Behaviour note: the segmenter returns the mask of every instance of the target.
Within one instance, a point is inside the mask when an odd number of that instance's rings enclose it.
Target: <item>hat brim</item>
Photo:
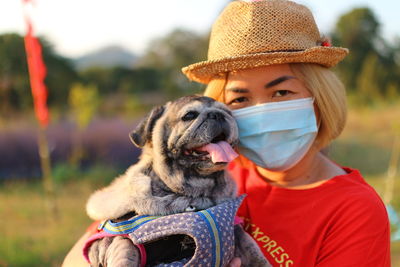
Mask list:
[[[182,68],[182,72],[191,80],[206,84],[208,84],[212,78],[219,74],[229,72],[236,70],[265,66],[274,64],[295,63],[315,63],[327,67],[333,67],[345,57],[349,53],[348,49],[339,47],[313,47],[308,49],[299,51],[269,52],[235,56],[220,59],[204,61],[190,65],[186,67]]]

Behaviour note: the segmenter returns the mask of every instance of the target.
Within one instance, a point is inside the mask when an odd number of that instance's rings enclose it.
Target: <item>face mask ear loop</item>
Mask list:
[[[315,140],[314,141],[312,146],[318,148],[316,147],[320,147],[319,146],[318,142],[319,144],[318,136],[320,132],[320,128],[322,123],[322,119],[321,119],[322,117],[320,113],[320,111],[318,107],[318,105],[315,101],[315,97],[312,97],[313,104],[314,106],[314,110],[318,110],[319,114],[319,117],[317,123],[317,136]],[[315,114],[315,111],[314,112]]]
[[[312,101],[314,108],[314,114],[316,109],[317,111],[318,109],[319,114],[320,112],[320,111],[318,107],[318,105],[315,100],[315,97],[312,97]],[[317,122],[317,126],[318,132],[319,132],[322,119],[321,121],[321,113],[320,115]]]

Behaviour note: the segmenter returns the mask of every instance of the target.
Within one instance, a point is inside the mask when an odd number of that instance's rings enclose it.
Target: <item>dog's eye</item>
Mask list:
[[[188,121],[193,120],[197,118],[199,114],[197,111],[190,111],[186,113],[182,118],[183,121]]]

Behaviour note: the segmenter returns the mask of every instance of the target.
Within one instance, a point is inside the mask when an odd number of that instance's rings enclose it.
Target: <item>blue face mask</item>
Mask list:
[[[304,98],[302,99],[269,103],[244,108],[232,111],[238,124],[240,141],[239,146],[239,152],[259,166],[270,170],[281,171],[289,169],[295,165],[303,158],[310,148],[316,136],[318,131],[312,98]]]

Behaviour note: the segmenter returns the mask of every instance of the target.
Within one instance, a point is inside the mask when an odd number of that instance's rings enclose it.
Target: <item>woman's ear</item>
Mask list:
[[[140,148],[142,148],[147,142],[151,140],[151,137],[152,131],[157,120],[163,115],[165,108],[165,106],[159,106],[154,108],[153,108],[149,114],[141,121],[134,131],[133,131],[129,134],[130,138],[134,145]]]

